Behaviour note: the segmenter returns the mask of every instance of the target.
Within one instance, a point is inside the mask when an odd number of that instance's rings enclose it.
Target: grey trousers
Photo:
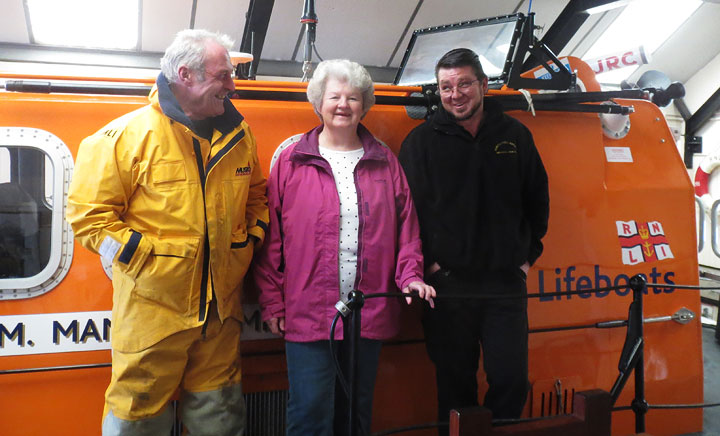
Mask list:
[[[243,436],[246,422],[246,411],[240,383],[216,390],[196,393],[188,392],[183,392],[180,401],[181,416],[184,427],[188,430],[188,435],[195,436]],[[148,436],[169,435],[173,424],[173,418],[171,409],[167,406],[162,413],[156,416],[135,421],[126,420],[115,417],[111,410],[105,417],[102,424],[102,436]]]

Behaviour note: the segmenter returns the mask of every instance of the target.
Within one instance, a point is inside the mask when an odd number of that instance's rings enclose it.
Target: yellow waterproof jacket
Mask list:
[[[241,297],[243,280],[256,246],[263,241],[268,220],[265,180],[259,166],[255,140],[242,116],[226,97],[224,115],[211,119],[212,139],[208,140],[196,132],[197,128],[181,109],[168,85],[167,79],[161,73],[150,95],[150,104],[113,121],[82,142],[79,149],[68,200],[67,218],[79,243],[113,262],[112,348],[127,352],[142,350],[179,331],[203,325],[208,315],[209,305],[214,295],[221,321],[231,317],[242,320]]]

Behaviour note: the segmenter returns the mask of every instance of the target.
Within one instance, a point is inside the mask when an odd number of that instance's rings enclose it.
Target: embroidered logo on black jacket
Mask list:
[[[515,143],[507,141],[502,141],[495,145],[494,149],[496,154],[517,154],[517,147]]]

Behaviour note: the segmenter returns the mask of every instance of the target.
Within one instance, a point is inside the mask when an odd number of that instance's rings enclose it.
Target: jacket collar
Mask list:
[[[149,98],[153,106],[157,107],[167,116],[173,120],[182,124],[190,129],[197,135],[198,133],[191,119],[185,114],[175,96],[170,88],[169,82],[162,72],[157,77],[156,83],[151,92]],[[211,119],[212,126],[224,135],[232,131],[240,125],[244,118],[237,110],[228,97],[224,98],[224,113]]]
[[[295,161],[308,161],[316,159],[323,159],[320,154],[319,149],[319,135],[325,126],[321,124],[305,134],[302,137],[291,153],[290,160]],[[382,149],[383,145],[370,133],[368,129],[361,124],[358,124],[357,133],[364,149],[364,153],[361,160],[371,160],[386,161],[387,159]]]

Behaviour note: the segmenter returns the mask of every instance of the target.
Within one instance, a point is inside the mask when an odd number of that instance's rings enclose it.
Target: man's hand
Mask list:
[[[526,261],[523,265],[520,266],[520,269],[525,273],[526,277],[528,273],[530,267],[529,262]]]
[[[425,276],[426,278],[433,274],[442,268],[440,266],[437,262],[435,262],[425,269]]]
[[[275,317],[268,320],[267,323],[272,333],[280,336],[284,336],[285,330],[285,318],[281,317],[277,318]]]
[[[417,291],[420,298],[422,298],[429,302],[431,308],[434,308],[434,301],[433,299],[436,295],[436,291],[432,286],[428,285],[421,281],[413,281],[401,291],[404,293],[409,293],[412,291]],[[411,304],[412,298],[410,297],[406,297],[407,304]]]

